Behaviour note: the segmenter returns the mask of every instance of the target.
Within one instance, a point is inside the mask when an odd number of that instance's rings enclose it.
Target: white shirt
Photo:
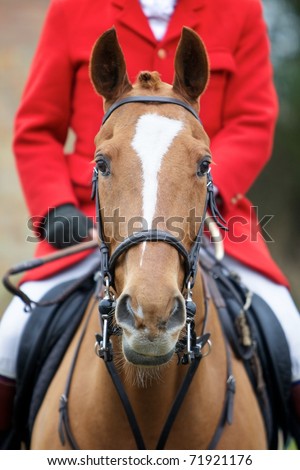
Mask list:
[[[139,0],[143,11],[145,15],[148,19],[149,24],[154,35],[159,42],[165,34],[168,26],[169,21],[174,11],[177,1],[178,0]]]

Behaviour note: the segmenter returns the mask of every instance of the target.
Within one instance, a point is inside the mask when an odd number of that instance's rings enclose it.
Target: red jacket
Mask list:
[[[193,28],[203,39],[209,55],[211,72],[209,85],[201,101],[201,118],[211,141],[211,147],[214,163],[213,178],[223,200],[223,214],[229,224],[230,230],[224,241],[227,253],[277,282],[287,285],[287,281],[272,259],[258,230],[255,213],[245,195],[271,155],[274,130],[277,116],[277,100],[272,80],[272,70],[269,58],[269,46],[260,0],[179,0],[165,36],[161,42],[156,41],[137,0],[52,0],[22,99],[16,118],[14,144],[17,166],[30,213],[34,217],[45,215],[50,208],[66,203],[73,203],[88,215],[94,215],[94,203],[90,199],[94,138],[99,128],[103,114],[101,98],[97,96],[89,80],[88,65],[92,46],[100,34],[115,25],[126,60],[129,76],[132,82],[140,70],[159,70],[163,81],[172,83],[174,55],[183,25]],[[27,279],[36,279],[48,276],[85,256],[81,255],[59,261],[28,273]],[[64,147],[69,127],[76,135],[74,147],[70,153]],[[36,256],[44,255],[54,250],[44,241],[37,245]]]

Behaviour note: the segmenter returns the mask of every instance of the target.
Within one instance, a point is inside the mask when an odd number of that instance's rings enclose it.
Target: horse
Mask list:
[[[199,247],[211,184],[210,165],[212,160],[209,139],[198,117],[200,98],[209,81],[209,65],[205,46],[197,34],[184,26],[177,48],[174,64],[174,80],[172,84],[162,82],[157,72],[141,71],[133,85],[128,79],[125,60],[114,28],[107,31],[98,39],[92,51],[90,63],[90,77],[96,92],[103,97],[105,116],[100,130],[95,139],[95,166],[93,182],[99,224],[99,240],[102,262],[103,287],[99,307],[100,321],[96,302],[93,298],[51,382],[34,422],[30,448],[37,449],[145,449],[267,449],[267,440],[263,418],[254,392],[242,362],[237,358],[227,343],[213,298],[209,294],[199,261]],[[64,410],[66,419],[62,420],[58,408]],[[63,393],[68,382],[68,397]]]

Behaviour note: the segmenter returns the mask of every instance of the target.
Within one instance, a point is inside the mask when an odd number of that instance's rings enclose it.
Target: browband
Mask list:
[[[170,104],[174,104],[180,106],[184,108],[188,111],[202,124],[202,123],[197,113],[190,105],[183,101],[175,98],[170,97],[158,96],[139,96],[130,96],[122,99],[114,103],[108,110],[105,114],[102,121],[102,126],[114,111],[121,106],[125,104],[134,103],[153,103]]]

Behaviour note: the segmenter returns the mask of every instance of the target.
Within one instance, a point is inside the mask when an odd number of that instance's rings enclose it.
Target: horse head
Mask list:
[[[114,27],[99,38],[93,49],[90,66],[90,76],[95,89],[104,99],[105,121],[95,139],[95,160],[98,171],[98,191],[100,203],[103,236],[112,256],[125,240],[133,241],[140,232],[169,234],[189,253],[200,228],[205,210],[207,187],[207,174],[211,160],[208,137],[198,119],[200,97],[208,82],[209,70],[206,50],[199,36],[189,28],[183,28],[174,63],[174,79],[172,85],[162,82],[157,72],[140,72],[134,84],[129,81],[124,58]],[[186,274],[184,259],[176,243],[164,243],[163,238],[152,242],[148,237],[137,243],[129,243],[116,260],[114,268],[114,289],[117,297],[115,319],[118,326],[122,328],[122,345],[124,356],[129,363],[143,367],[151,367],[167,363],[174,354],[175,347],[186,321],[186,311],[184,293]],[[133,101],[137,97],[148,97],[144,100]],[[169,99],[156,102],[160,96]]]

